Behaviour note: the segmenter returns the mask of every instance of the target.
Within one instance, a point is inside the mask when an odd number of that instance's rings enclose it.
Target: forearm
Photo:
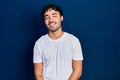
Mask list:
[[[43,77],[42,70],[43,72],[42,63],[35,63],[34,66],[34,70],[35,80],[44,80]]]
[[[35,80],[44,80],[42,75],[35,75]]]
[[[77,71],[73,71],[73,72],[70,76],[68,80],[79,80],[82,74],[81,72]]]

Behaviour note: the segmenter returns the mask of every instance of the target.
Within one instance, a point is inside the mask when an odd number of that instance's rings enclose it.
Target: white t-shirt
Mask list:
[[[43,76],[45,80],[68,80],[68,79],[70,76],[73,70],[72,67],[72,60],[83,60],[83,58],[81,46],[79,40],[74,36],[73,35],[66,32],[64,32],[64,35],[60,38],[56,40],[51,39],[48,35],[48,34],[45,35],[38,39],[35,44],[34,49],[33,59],[33,63],[39,63],[43,62]]]

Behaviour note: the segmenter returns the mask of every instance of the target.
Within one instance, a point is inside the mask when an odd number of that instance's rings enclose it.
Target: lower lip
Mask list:
[[[54,28],[54,25],[49,25],[50,28]]]
[[[53,29],[55,27],[50,27],[50,29]]]

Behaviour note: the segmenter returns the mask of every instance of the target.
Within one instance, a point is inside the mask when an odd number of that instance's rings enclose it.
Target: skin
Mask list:
[[[45,12],[44,16],[44,20],[45,24],[47,27],[49,31],[48,36],[49,34],[49,37],[53,39],[57,39],[61,37],[64,33],[62,30],[61,22],[63,21],[63,16],[61,16],[59,12],[51,9],[49,9]],[[82,73],[82,60],[73,60],[72,63],[73,71],[68,80],[79,80],[80,77]],[[35,63],[34,65],[34,69],[35,79],[38,80],[44,80],[43,77],[42,73],[43,69],[43,63]]]
[[[59,12],[51,9],[50,9],[46,12],[45,12],[44,16],[44,20],[47,27],[49,31],[48,36],[49,34],[49,37],[53,39],[57,39],[61,37],[63,34],[62,28],[61,25],[61,21],[63,21],[63,16],[61,16]]]

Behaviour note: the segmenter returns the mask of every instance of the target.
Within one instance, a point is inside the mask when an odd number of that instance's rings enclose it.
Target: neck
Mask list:
[[[59,39],[64,33],[61,28],[60,29],[54,32],[50,32],[49,30],[48,36],[53,39]]]

